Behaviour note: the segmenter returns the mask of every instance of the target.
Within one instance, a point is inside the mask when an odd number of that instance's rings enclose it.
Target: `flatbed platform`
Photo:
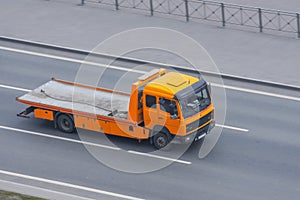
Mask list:
[[[93,87],[60,80],[53,78],[48,82],[26,94],[22,96],[17,98],[17,100],[25,102],[29,104],[36,104],[77,111],[87,113],[92,113],[96,115],[105,116],[111,116],[116,118],[127,119],[127,114],[129,105],[130,95],[126,93],[120,92],[116,92],[108,89],[100,88]]]

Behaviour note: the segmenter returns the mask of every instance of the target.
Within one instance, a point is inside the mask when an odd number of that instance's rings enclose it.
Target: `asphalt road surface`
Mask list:
[[[31,90],[46,82],[52,77],[73,80],[79,67],[79,63],[4,50],[0,50],[0,171],[0,177],[1,181],[7,181],[64,193],[78,197],[94,199],[132,199],[136,198],[147,199],[238,199],[298,199],[300,192],[300,161],[299,157],[300,151],[299,121],[300,101],[295,91],[284,91],[274,88],[264,88],[258,85],[228,82],[237,88],[226,89],[227,97],[227,114],[225,124],[231,127],[225,128],[217,144],[211,153],[205,158],[201,160],[197,158],[197,149],[192,147],[176,162],[165,168],[154,172],[142,174],[133,174],[121,172],[110,168],[104,165],[91,156],[82,144],[77,142],[79,138],[76,134],[71,135],[62,133],[52,127],[52,123],[42,120],[17,118],[16,114],[26,107],[15,101],[15,97],[19,96],[25,93],[27,89]],[[151,150],[151,146],[145,142],[139,143],[134,140],[119,138],[111,138],[114,142],[123,148],[142,152]],[[117,69],[112,69],[105,72],[104,85],[120,77],[125,73]],[[71,55],[67,54],[59,54],[64,57],[81,58],[77,55]],[[58,52],[43,50],[49,54],[54,55]],[[32,48],[31,51],[40,52],[42,50]],[[23,47],[15,46],[16,50]]]

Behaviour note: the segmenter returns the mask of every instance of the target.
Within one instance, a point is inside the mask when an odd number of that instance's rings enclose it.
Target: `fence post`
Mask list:
[[[221,7],[222,19],[222,26],[225,27],[226,20],[225,19],[225,10],[224,3],[221,3]]]
[[[261,8],[258,8],[259,20],[259,26],[260,32],[263,32],[263,28],[262,17],[262,12]]]
[[[153,6],[153,0],[150,0],[150,11],[152,17],[154,13]]]
[[[119,4],[118,0],[115,0],[115,4],[116,10],[119,10]]]
[[[189,19],[189,13],[188,0],[185,0],[185,4],[186,14],[186,20],[188,23]]]
[[[300,15],[298,12],[297,15],[297,28],[298,34],[298,38],[300,38]]]

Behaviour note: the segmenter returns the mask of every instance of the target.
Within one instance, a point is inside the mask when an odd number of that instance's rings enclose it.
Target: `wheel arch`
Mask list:
[[[173,139],[172,135],[168,129],[169,128],[164,127],[166,126],[156,125],[150,132],[149,139],[151,144],[153,144],[153,136],[154,136],[156,132],[162,132],[167,135],[170,139],[170,140]]]

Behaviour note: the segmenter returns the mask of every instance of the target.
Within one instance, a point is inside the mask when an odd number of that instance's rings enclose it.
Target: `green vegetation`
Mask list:
[[[45,200],[45,199],[34,197],[29,196],[16,193],[5,191],[0,190],[0,200]]]

